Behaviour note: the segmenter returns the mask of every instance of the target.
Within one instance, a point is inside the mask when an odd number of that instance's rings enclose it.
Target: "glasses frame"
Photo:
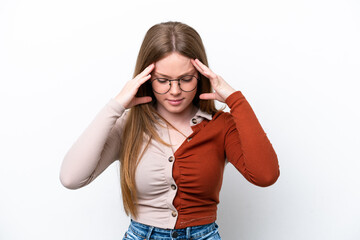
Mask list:
[[[169,92],[171,88],[171,82],[176,81],[177,81],[180,89],[184,92],[190,92],[194,91],[197,87],[198,85],[199,77],[197,77],[194,75],[185,75],[181,77],[176,79],[159,78],[154,78],[151,82],[151,86],[153,82],[158,79],[163,79],[167,81],[169,81],[169,86],[170,86],[168,90],[164,93],[160,93],[154,90],[153,86],[152,89],[155,93],[162,95],[165,94]],[[181,85],[180,80],[185,77],[187,76],[191,76],[195,78],[196,78],[197,82],[197,83],[194,89],[190,90],[191,91],[186,91],[181,88]]]

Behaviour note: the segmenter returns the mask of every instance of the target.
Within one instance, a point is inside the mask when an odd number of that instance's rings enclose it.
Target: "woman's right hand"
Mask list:
[[[152,99],[150,96],[140,97],[135,97],[136,94],[140,86],[152,77],[151,76],[150,74],[153,70],[156,64],[152,63],[140,73],[133,79],[127,82],[123,88],[120,92],[115,98],[125,109],[127,109],[139,104],[142,104],[147,103],[152,101]]]

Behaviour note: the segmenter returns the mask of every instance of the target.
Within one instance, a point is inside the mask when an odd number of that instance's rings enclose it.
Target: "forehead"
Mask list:
[[[155,63],[155,67],[154,72],[158,75],[166,75],[166,76],[175,78],[182,75],[186,73],[192,73],[195,69],[190,60],[190,58],[184,56],[176,52],[173,52]]]

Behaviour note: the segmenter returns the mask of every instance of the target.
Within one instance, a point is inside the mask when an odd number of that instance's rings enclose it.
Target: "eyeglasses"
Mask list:
[[[153,91],[159,94],[166,94],[171,88],[171,82],[176,81],[177,81],[180,89],[185,92],[190,92],[196,89],[199,78],[193,75],[185,75],[180,78],[171,80],[170,79],[162,78],[155,78],[155,79],[151,81]]]

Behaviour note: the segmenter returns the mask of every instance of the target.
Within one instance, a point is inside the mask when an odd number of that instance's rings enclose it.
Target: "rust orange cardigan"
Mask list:
[[[199,124],[192,127],[193,133],[190,135],[191,141],[183,143],[174,154],[176,160],[173,167],[173,177],[178,187],[178,190],[173,203],[178,212],[178,217],[175,228],[180,228],[211,223],[216,220],[217,205],[219,202],[219,193],[221,188],[224,168],[226,159],[250,182],[258,186],[265,187],[273,184],[278,178],[280,173],[277,156],[270,142],[260,124],[250,105],[240,91],[238,91],[227,97],[226,102],[230,109],[230,114],[220,111],[215,114],[211,121],[205,119]]]

